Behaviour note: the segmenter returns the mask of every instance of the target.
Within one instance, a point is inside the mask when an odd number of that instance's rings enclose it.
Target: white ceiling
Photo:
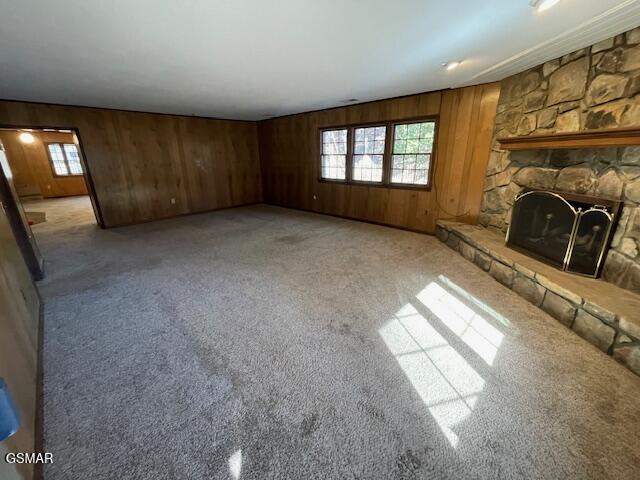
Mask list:
[[[639,25],[640,21],[640,0],[564,0],[543,14],[530,7],[529,0],[108,0],[0,0],[0,98],[227,118],[258,120],[273,116],[343,105],[346,99],[356,98],[360,102],[495,80]],[[441,65],[444,61],[464,59],[460,68],[447,73]]]

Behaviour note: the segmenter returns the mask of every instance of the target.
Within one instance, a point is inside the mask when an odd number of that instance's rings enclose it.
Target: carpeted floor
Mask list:
[[[37,202],[49,221],[33,227],[46,260],[48,275],[39,285],[46,303],[44,353],[45,449],[54,453],[54,463],[45,468],[45,479],[364,479],[637,478],[640,470],[640,379],[438,242],[435,238],[383,227],[267,206],[246,207],[105,231],[96,227],[87,197]]]

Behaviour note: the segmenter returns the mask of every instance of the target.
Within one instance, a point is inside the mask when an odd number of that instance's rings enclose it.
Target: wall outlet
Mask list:
[[[175,198],[171,198],[170,201],[171,204],[174,205],[176,204],[176,200]]]

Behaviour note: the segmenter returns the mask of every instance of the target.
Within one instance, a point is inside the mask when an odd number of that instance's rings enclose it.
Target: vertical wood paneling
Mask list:
[[[6,101],[0,101],[0,124],[29,127],[71,127],[78,128],[88,167],[93,181],[106,226],[123,225],[262,201],[262,191],[256,122],[231,121],[87,108]]]
[[[8,385],[21,417],[21,427],[17,433],[2,443],[9,452],[34,452],[37,384],[38,329],[40,301],[4,211],[0,209],[0,377],[4,378]],[[29,478],[33,468],[29,465],[17,465],[24,478]]]
[[[499,90],[498,83],[411,96],[279,118],[258,123],[265,200],[270,203],[348,217],[433,233],[437,219],[449,217],[448,213],[461,216],[460,221],[474,222],[478,214]],[[430,115],[440,115],[436,151],[434,187],[431,191],[328,183],[318,181],[319,143],[318,129],[327,126],[403,119]]]

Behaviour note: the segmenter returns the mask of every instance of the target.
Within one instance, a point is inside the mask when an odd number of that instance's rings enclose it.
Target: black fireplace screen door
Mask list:
[[[606,250],[609,244],[614,223],[620,208],[620,203],[615,201],[558,192],[542,191],[533,190],[519,194],[515,200],[507,238],[507,244],[532,256],[536,257],[561,269],[589,276],[596,277],[600,271]]]
[[[510,245],[516,246],[524,249],[533,256],[541,258],[559,268],[563,268],[564,266],[577,214],[574,208],[560,196],[551,192],[533,191],[522,194],[515,203],[509,233],[508,241]]]

